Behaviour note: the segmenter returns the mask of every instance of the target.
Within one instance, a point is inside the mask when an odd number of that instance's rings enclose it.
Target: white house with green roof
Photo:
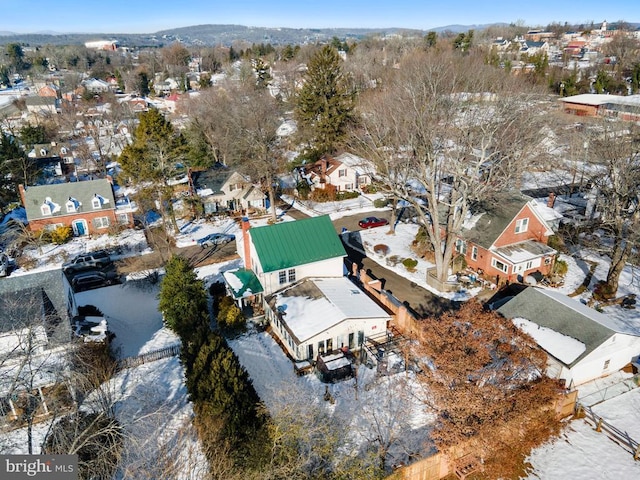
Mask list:
[[[346,252],[328,215],[258,227],[250,227],[248,218],[243,220],[243,234],[238,244],[239,253],[245,264],[245,268],[225,272],[224,277],[228,289],[241,306],[250,302],[260,301],[265,311],[265,315],[289,356],[295,361],[314,361],[318,355],[327,355],[340,350],[358,350],[363,344],[366,337],[385,332],[391,316],[354,283],[344,275],[344,259]]]
[[[288,222],[264,226],[248,228],[248,221],[243,221],[243,236],[241,240],[242,246],[240,253],[246,268],[254,272],[263,288],[263,293],[267,295],[307,277],[342,277],[344,268],[344,259],[346,252],[338,235],[328,215]]]

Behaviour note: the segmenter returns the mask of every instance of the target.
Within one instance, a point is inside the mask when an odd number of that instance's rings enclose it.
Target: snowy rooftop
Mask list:
[[[586,349],[585,344],[573,338],[546,327],[540,326],[533,322],[522,318],[514,318],[513,323],[523,331],[533,337],[540,347],[554,357],[560,360],[566,364],[570,364],[576,360]]]
[[[353,318],[358,319],[388,317],[390,316],[346,277],[320,278],[308,279],[274,295],[275,305],[284,315],[284,320],[292,333],[298,340],[302,342],[331,327],[347,319]]]

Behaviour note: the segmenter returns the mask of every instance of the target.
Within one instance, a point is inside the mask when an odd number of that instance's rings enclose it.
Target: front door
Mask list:
[[[72,228],[75,235],[78,236],[83,236],[88,234],[86,221],[84,220],[75,220],[72,224]]]

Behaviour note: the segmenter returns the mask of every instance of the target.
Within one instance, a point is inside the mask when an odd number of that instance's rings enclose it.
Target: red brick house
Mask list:
[[[19,185],[21,199],[26,211],[30,231],[55,228],[61,225],[71,226],[75,236],[92,235],[97,235],[108,232],[108,228],[116,225],[133,226],[133,210],[127,202],[117,203],[113,191],[112,185],[107,179],[98,179],[78,182],[72,182],[24,187]]]
[[[521,194],[514,194],[501,199],[494,205],[476,213],[466,222],[464,231],[456,243],[456,252],[464,256],[467,266],[494,279],[496,283],[520,281],[530,274],[537,271],[545,275],[551,272],[557,252],[547,245],[548,238],[554,233],[542,217],[534,200]]]

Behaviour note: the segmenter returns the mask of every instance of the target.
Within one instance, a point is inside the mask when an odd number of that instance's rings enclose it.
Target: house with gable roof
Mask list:
[[[27,186],[20,185],[19,189],[22,202],[25,208],[30,231],[38,231],[44,229],[51,229],[61,225],[66,225],[72,228],[74,235],[80,236],[106,233],[109,227],[116,225],[133,226],[133,210],[128,201],[117,203],[114,194],[111,182],[106,179],[97,179],[78,182],[60,183],[47,185]]]
[[[306,168],[304,174],[312,188],[318,188],[322,189],[333,188],[337,191],[352,191],[361,189],[363,186],[371,184],[372,178],[371,179],[372,166],[370,161],[349,153],[344,153],[335,157],[326,156],[317,161]]]
[[[501,198],[499,202],[476,209],[465,223],[456,243],[456,252],[463,257],[468,267],[492,277],[496,277],[496,283],[520,281],[530,274],[537,271],[545,275],[551,274],[557,251],[547,245],[548,238],[554,234],[544,217],[536,201],[516,191]]]
[[[225,212],[245,212],[251,209],[264,210],[268,207],[266,196],[259,187],[255,185],[245,176],[221,163],[216,163],[212,168],[202,171],[189,171],[189,177],[190,191],[201,198],[205,215],[212,215]]]
[[[238,241],[238,250],[246,266],[242,269],[227,271],[223,275],[229,291],[239,303],[260,300],[265,316],[289,356],[296,362],[313,362],[318,357],[361,348],[367,337],[386,332],[390,315],[371,299],[354,283],[344,275],[345,249],[329,217],[325,215],[295,221],[250,228],[248,219],[243,219],[242,237]]]
[[[636,322],[627,322],[599,312],[575,299],[553,290],[529,286],[513,297],[506,297],[505,302],[495,310],[505,317],[512,320],[518,327],[533,337],[539,345],[548,354],[547,376],[564,380],[567,387],[577,386],[594,379],[606,376],[621,369],[636,359],[640,353],[640,325]]]

